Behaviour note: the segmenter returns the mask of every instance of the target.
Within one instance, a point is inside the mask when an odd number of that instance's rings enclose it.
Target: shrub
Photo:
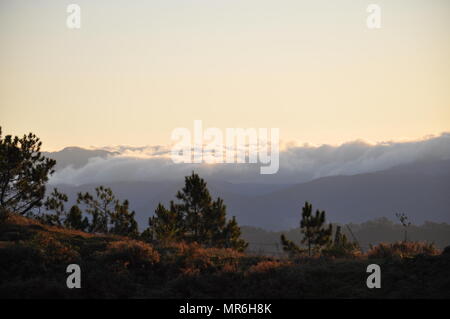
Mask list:
[[[373,259],[396,258],[408,258],[413,257],[420,254],[427,255],[435,255],[439,254],[439,250],[435,246],[433,243],[419,242],[398,242],[394,243],[381,243],[376,246],[372,247],[367,254],[368,258]]]
[[[230,271],[237,268],[238,263],[243,254],[235,250],[227,248],[205,248],[197,243],[188,243],[190,244],[184,243],[170,243],[160,248],[162,259],[165,264],[175,265],[178,271],[184,274],[196,274],[207,271],[212,272],[220,270]]]
[[[45,259],[45,263],[48,265],[59,264],[69,264],[77,261],[79,257],[79,253],[70,246],[62,242],[53,236],[49,233],[37,233],[34,237],[30,242],[30,244],[41,252]]]
[[[108,263],[118,264],[127,268],[147,268],[157,264],[160,260],[160,254],[149,244],[135,240],[122,240],[109,243],[105,251],[99,254]]]
[[[267,260],[266,261],[262,261],[250,267],[248,271],[250,273],[264,273],[272,271],[283,266],[285,266],[289,264],[287,263],[283,263],[279,261],[275,261]]]
[[[322,254],[327,257],[344,258],[355,258],[361,255],[361,251],[357,245],[350,244],[348,245],[333,245],[323,250],[322,249]]]

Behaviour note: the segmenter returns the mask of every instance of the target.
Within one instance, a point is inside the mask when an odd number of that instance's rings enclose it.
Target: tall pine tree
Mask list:
[[[313,216],[312,211],[312,205],[305,201],[305,205],[302,209],[302,219],[300,223],[300,227],[301,231],[304,236],[302,240],[302,244],[307,244],[309,257],[311,256],[312,248],[316,251],[320,250],[320,248],[330,243],[332,234],[332,227],[331,223],[326,229],[325,226],[325,211],[316,210],[316,212]]]
[[[315,214],[312,213],[312,205],[306,202],[302,210],[302,218],[300,222],[300,229],[303,236],[301,243],[306,245],[308,249],[308,255],[311,256],[313,251],[318,251],[323,247],[329,245],[332,241],[332,225],[330,224],[325,228],[325,212],[317,210]],[[295,243],[289,240],[283,235],[281,235],[281,242],[283,246],[283,250],[292,255],[298,254],[304,251],[295,244]]]
[[[89,222],[87,217],[83,218],[83,214],[79,207],[77,205],[73,205],[69,211],[66,218],[64,222],[64,226],[71,229],[82,230],[80,231],[85,231],[87,230],[89,226]]]
[[[170,209],[166,209],[162,204],[159,204],[154,217],[149,218],[149,227],[144,233],[144,237],[155,239],[161,241],[171,241],[182,240],[188,242],[196,242],[208,247],[226,247],[236,249],[242,251],[247,247],[247,243],[240,238],[241,232],[239,227],[234,217],[228,221],[226,217],[226,208],[221,197],[214,201],[210,194],[205,181],[193,172],[192,175],[185,177],[185,186],[177,194],[178,203],[171,202]]]
[[[45,157],[40,150],[42,143],[38,137],[31,133],[20,138],[16,136],[9,135],[3,136],[1,126],[0,128],[0,219],[5,218],[7,213],[12,212],[24,215],[32,215],[33,210],[42,206],[42,202],[45,196],[46,189],[45,185],[49,177],[54,171],[53,169],[56,164],[55,160]]]

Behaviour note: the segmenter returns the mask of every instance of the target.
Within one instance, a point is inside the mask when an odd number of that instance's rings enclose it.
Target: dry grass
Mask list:
[[[101,256],[108,260],[112,262],[116,262],[122,263],[126,268],[133,267],[137,267],[153,265],[160,261],[160,256],[158,252],[149,244],[145,243],[141,241],[131,240],[119,240],[121,241],[110,242],[106,248],[106,250],[100,253]]]
[[[372,247],[367,253],[367,257],[371,259],[401,258],[411,258],[418,255],[425,255],[434,256],[440,254],[440,250],[437,249],[433,243],[419,242],[397,242],[395,243],[381,243],[376,246]]]
[[[177,267],[182,274],[189,275],[196,275],[202,272],[210,272],[223,271],[230,272],[234,270],[237,270],[239,261],[245,255],[232,249],[225,248],[206,248],[196,243],[189,243],[181,242],[179,243],[169,243],[159,248],[164,264],[169,265],[177,265]]]
[[[263,261],[261,262],[260,262],[255,265],[251,266],[249,270],[248,269],[248,273],[266,273],[282,267],[291,265],[291,263],[290,262],[272,261]]]
[[[27,227],[28,226],[34,227],[34,229],[52,233],[58,233],[71,236],[80,236],[84,238],[91,238],[96,237],[116,239],[126,239],[126,237],[116,235],[104,234],[96,234],[88,233],[78,230],[71,229],[60,226],[53,226],[44,224],[34,219],[22,216],[15,214],[9,214],[6,220],[6,223],[12,225],[23,226]]]
[[[354,297],[371,298],[390,297],[395,298],[448,297],[450,284],[450,259],[447,253],[441,256],[413,257],[419,254],[435,255],[440,252],[431,244],[421,243],[405,243],[383,244],[373,247],[368,254],[354,258],[306,257],[296,260],[276,260],[270,257],[252,256],[229,249],[207,248],[195,243],[172,243],[157,247],[145,242],[117,236],[89,234],[59,227],[44,225],[35,220],[12,215],[5,224],[0,224],[0,298],[54,298],[58,296],[70,298],[123,298],[127,297],[146,298],[202,298],[206,297],[225,298],[311,298]],[[376,262],[383,266],[383,288],[375,291],[366,289],[364,284],[367,277],[366,266],[374,261],[367,258],[380,258]],[[69,263],[77,263],[83,268],[83,290],[69,290],[66,286],[66,268]]]

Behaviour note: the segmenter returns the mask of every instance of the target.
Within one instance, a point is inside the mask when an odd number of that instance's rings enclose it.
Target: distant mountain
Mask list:
[[[90,150],[78,147],[66,147],[60,151],[54,152],[43,152],[43,155],[47,156],[57,161],[56,170],[71,166],[74,168],[78,168],[82,167],[88,163],[89,159],[97,157],[104,158],[108,156],[114,155],[119,153],[102,150]]]
[[[421,223],[425,221],[450,222],[450,160],[445,161],[423,162],[402,165],[386,170],[373,173],[326,177],[295,185],[236,184],[212,180],[207,180],[209,188],[214,196],[223,198],[228,208],[228,214],[236,216],[240,224],[274,230],[282,230],[297,227],[299,221],[301,208],[306,200],[311,202],[314,209],[326,210],[329,221],[344,223],[352,222],[357,223],[380,217],[392,218],[396,212],[406,213],[414,224]],[[145,227],[149,218],[160,201],[167,205],[171,199],[175,199],[175,193],[183,186],[184,180],[174,182],[118,182],[106,184],[122,199],[129,199],[132,208],[136,211],[137,219],[141,227]],[[57,187],[69,195],[73,204],[77,191],[93,191],[96,185],[83,185],[79,186],[57,185]]]
[[[326,210],[328,219],[334,222],[362,222],[379,217],[387,217],[392,218],[396,211],[406,213],[414,223],[421,223],[425,221],[450,221],[450,161],[441,161],[430,163],[419,163],[403,165],[383,171],[349,176],[337,176],[321,178],[310,182],[292,186],[288,188],[255,198],[251,202],[242,202],[239,206],[241,224],[255,225],[251,221],[257,220],[260,227],[271,229],[281,229],[297,226],[302,205],[306,201],[312,202],[314,209]]]
[[[371,245],[376,245],[382,242],[394,242],[404,240],[404,227],[397,221],[393,222],[394,216],[390,219],[384,218],[379,218],[358,224],[341,225],[341,231],[352,241],[357,241],[361,248],[365,251],[369,250]],[[241,226],[242,236],[249,244],[248,251],[255,253],[262,253],[274,255],[282,255],[283,251],[280,241],[281,234],[300,245],[302,236],[299,228],[276,232],[248,226]],[[450,224],[444,223],[439,223],[427,222],[421,225],[411,225],[408,229],[408,240],[415,241],[424,241],[434,243],[439,249],[443,249],[450,244]]]

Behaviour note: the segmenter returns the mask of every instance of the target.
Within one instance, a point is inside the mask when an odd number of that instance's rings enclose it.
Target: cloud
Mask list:
[[[179,180],[193,171],[197,172],[207,179],[222,180],[237,183],[299,183],[321,177],[337,175],[349,175],[376,171],[386,169],[398,165],[421,161],[445,160],[450,158],[450,133],[445,133],[436,137],[429,137],[423,140],[406,142],[386,142],[374,144],[370,144],[363,141],[352,141],[338,146],[324,145],[318,147],[309,145],[297,146],[289,146],[280,152],[280,168],[277,174],[271,175],[260,175],[260,164],[176,164],[169,158],[170,146],[130,147],[124,146],[104,148],[120,154],[104,158],[91,158],[87,164],[80,168],[66,167],[56,172],[50,179],[50,184],[70,184],[74,185],[89,184],[96,184],[120,181],[156,181]]]

